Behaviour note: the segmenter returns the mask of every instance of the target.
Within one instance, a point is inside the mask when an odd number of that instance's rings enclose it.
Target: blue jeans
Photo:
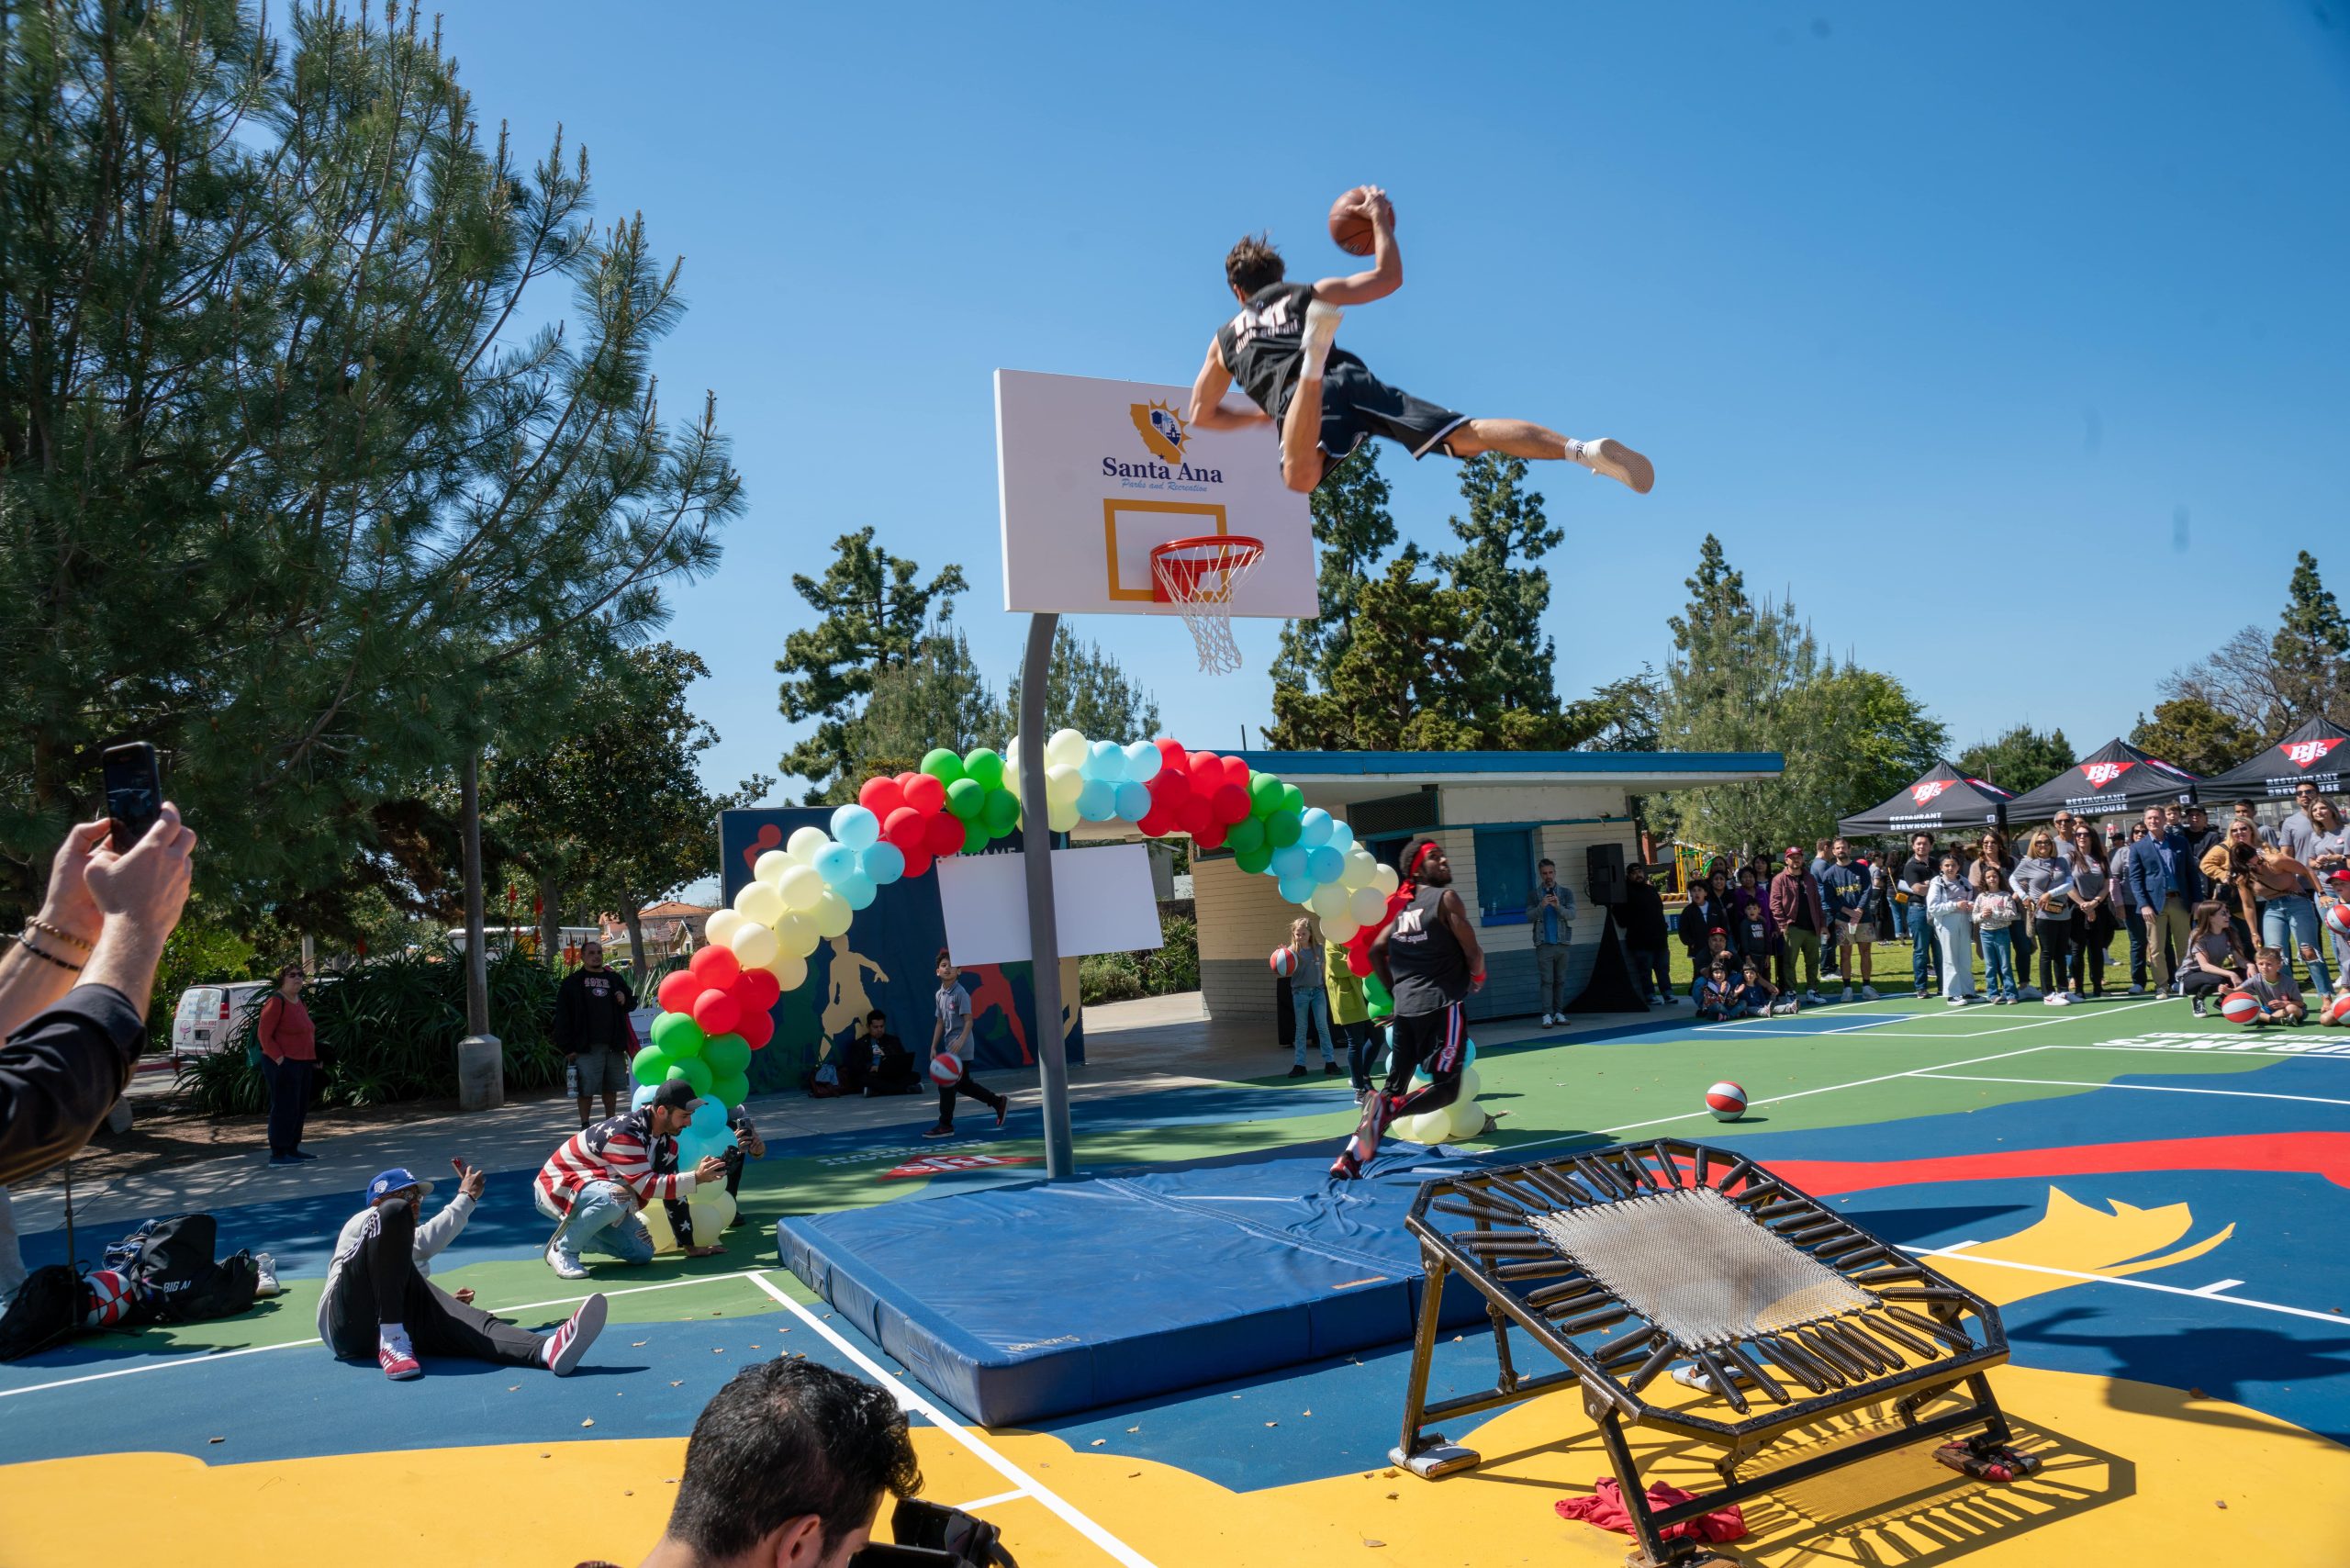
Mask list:
[[[655,1255],[655,1243],[624,1189],[611,1182],[592,1182],[576,1194],[569,1218],[554,1246],[568,1260],[576,1260],[590,1248],[631,1264],[649,1263]],[[549,1212],[543,1199],[541,1205],[542,1214]]]
[[[2014,995],[2018,990],[2013,948],[2013,934],[2009,928],[1982,930],[1981,941],[1986,961],[1986,991],[1993,995]]]
[[[1317,1020],[1321,1035],[1323,1058],[1326,1064],[1335,1061],[1335,1048],[1331,1031],[1326,987],[1292,987],[1292,995],[1294,1022],[1294,1062],[1301,1067],[1306,1063],[1311,1031]]]
[[[1897,923],[1907,913],[1908,934],[1912,945],[1913,989],[1922,991],[1930,989],[1930,974],[1938,976],[1941,965],[1940,950],[1930,921],[1920,904],[1906,905],[1896,904]]]
[[[2293,894],[2270,898],[2260,909],[2262,942],[2284,954],[2284,972],[2289,977],[2300,946],[2309,944],[2313,956],[2322,951],[2319,945],[2324,939],[2312,900],[2306,895]],[[2323,957],[2311,956],[2305,961],[2313,988],[2320,992],[2331,991],[2331,977]]]

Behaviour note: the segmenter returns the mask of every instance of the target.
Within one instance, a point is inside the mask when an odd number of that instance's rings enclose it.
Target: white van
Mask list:
[[[226,1048],[241,1019],[262,1002],[272,988],[268,982],[253,981],[190,987],[178,999],[172,1032],[171,1055],[173,1064]]]

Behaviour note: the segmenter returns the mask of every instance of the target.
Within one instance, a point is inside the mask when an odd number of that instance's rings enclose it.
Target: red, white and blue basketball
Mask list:
[[[2320,1022],[2324,1025],[2340,1025],[2350,1021],[2350,993],[2336,994],[2326,1002],[2319,1012]]]
[[[1734,1121],[1742,1115],[1748,1104],[1746,1092],[1735,1081],[1724,1081],[1714,1083],[1706,1092],[1706,1106],[1716,1120],[1725,1123]]]
[[[2230,991],[2221,1002],[2220,1012],[2227,1021],[2240,1025],[2247,1024],[2259,1016],[2262,1011],[2259,1002],[2246,991]]]
[[[115,1326],[127,1315],[131,1305],[129,1283],[120,1272],[110,1270],[92,1271],[84,1278],[84,1327],[96,1328]]]
[[[1269,959],[1270,966],[1274,975],[1284,978],[1293,975],[1296,966],[1295,955],[1290,947],[1285,946],[1274,949]]]
[[[2335,902],[2327,905],[2323,917],[2326,924],[2333,932],[2350,937],[2350,902]]]
[[[930,1075],[934,1082],[942,1086],[953,1085],[962,1078],[964,1070],[960,1058],[952,1052],[942,1052],[934,1056],[930,1065]]]

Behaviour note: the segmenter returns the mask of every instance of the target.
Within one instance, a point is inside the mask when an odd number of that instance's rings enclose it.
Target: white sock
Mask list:
[[[1567,460],[1580,464],[1587,461],[1585,447],[1586,443],[1580,440],[1572,438],[1565,438]]]
[[[1334,343],[1339,312],[1336,308],[1309,305],[1302,342],[1303,361],[1300,379],[1318,380],[1323,377],[1328,353]]]
[[[399,1356],[413,1359],[413,1351],[407,1331],[402,1324],[384,1324],[379,1327],[379,1342],[381,1347],[393,1351]]]

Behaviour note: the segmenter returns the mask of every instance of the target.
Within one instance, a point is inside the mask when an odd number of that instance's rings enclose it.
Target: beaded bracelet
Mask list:
[[[28,918],[28,927],[53,936],[71,946],[88,952],[94,949],[94,942],[80,937],[53,924],[36,916]]]
[[[70,962],[47,952],[29,941],[29,927],[27,933],[18,935],[15,939],[25,951],[44,961],[73,972],[78,972],[84,967],[81,964]]]

